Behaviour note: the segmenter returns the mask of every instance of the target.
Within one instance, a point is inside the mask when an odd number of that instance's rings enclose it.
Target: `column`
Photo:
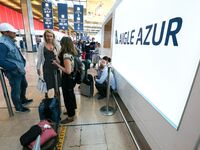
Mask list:
[[[27,51],[32,52],[33,52],[33,44],[34,46],[33,42],[36,42],[32,40],[35,40],[35,35],[34,28],[33,17],[32,10],[31,1],[29,0],[21,0],[21,4],[23,19],[24,27],[24,31],[27,47]]]

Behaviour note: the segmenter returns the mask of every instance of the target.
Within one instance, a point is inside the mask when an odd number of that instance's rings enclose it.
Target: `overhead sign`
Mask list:
[[[64,4],[58,3],[58,13],[59,27],[60,30],[68,30],[68,9],[67,4]]]
[[[74,30],[77,31],[83,31],[83,5],[74,5]]]
[[[42,6],[43,18],[44,28],[47,29],[53,29],[53,16],[52,7],[52,3],[46,2],[42,2]]]

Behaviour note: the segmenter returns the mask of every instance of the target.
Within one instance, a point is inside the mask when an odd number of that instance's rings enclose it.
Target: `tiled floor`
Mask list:
[[[135,146],[131,138],[120,114],[118,110],[111,116],[106,116],[101,114],[100,109],[101,107],[106,105],[106,99],[101,100],[97,100],[96,90],[95,89],[94,97],[90,98],[81,95],[77,86],[75,90],[77,102],[77,108],[75,120],[71,123],[66,125],[67,126],[67,130],[63,147],[64,150],[136,150]],[[29,86],[27,90],[27,97],[35,99],[33,103],[29,105],[31,112],[24,114],[19,114],[14,112],[14,117],[9,117],[5,101],[2,90],[2,88],[0,88],[0,147],[1,150],[21,150],[22,148],[19,141],[20,136],[30,128],[34,124],[39,123],[38,106],[44,95],[38,92],[36,88],[37,77],[36,72],[35,66],[36,58],[36,53],[25,53],[27,61],[26,69],[27,71],[27,78]],[[110,105],[115,108],[115,105],[112,98],[110,100]],[[62,96],[61,98],[62,110],[65,111],[63,103]],[[93,68],[88,71],[93,74],[96,72]],[[9,86],[7,82],[9,92],[10,90]],[[52,91],[50,94],[53,95]],[[63,114],[61,117],[64,118]]]

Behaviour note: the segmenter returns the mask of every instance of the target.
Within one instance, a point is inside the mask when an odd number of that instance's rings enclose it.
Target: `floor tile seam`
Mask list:
[[[75,126],[84,126],[97,125],[102,125],[111,124],[115,124],[126,123],[123,121],[119,121],[115,122],[108,122],[94,123],[81,124],[77,124],[65,125],[61,125],[64,126],[72,126],[70,127]],[[133,122],[135,121],[131,121],[129,122]]]
[[[80,144],[80,146],[76,146],[80,148],[81,147],[87,147],[90,146],[88,147],[93,146],[97,146],[106,145],[106,149],[107,148],[106,150],[107,150],[108,149],[108,145],[105,141],[105,143],[94,143],[90,144],[88,143],[84,144]],[[69,146],[73,148],[73,147],[77,147],[75,146]]]
[[[39,106],[40,105],[36,106],[27,106],[25,107],[32,108],[38,108]],[[0,109],[3,109],[1,110],[6,109],[7,109],[7,107],[0,107]],[[61,105],[61,108],[65,108],[64,104],[62,107]],[[15,109],[15,107],[12,107],[12,109]]]

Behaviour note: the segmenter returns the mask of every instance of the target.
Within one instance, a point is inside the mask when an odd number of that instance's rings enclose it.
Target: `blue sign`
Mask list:
[[[88,37],[86,32],[85,32],[83,33],[82,34],[81,39],[84,41],[88,41],[89,39],[89,37]]]
[[[83,31],[83,5],[74,5],[74,30],[77,31]]]
[[[59,29],[62,30],[68,30],[68,9],[67,4],[64,4],[58,3],[58,15]]]
[[[44,27],[46,29],[53,29],[53,16],[52,7],[52,3],[44,2],[42,2],[43,19]]]

